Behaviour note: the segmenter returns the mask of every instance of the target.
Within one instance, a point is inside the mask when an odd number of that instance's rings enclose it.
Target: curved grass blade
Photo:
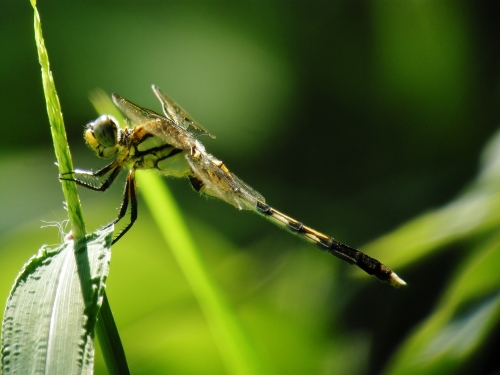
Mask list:
[[[500,278],[498,274],[498,265],[500,261],[500,238],[498,234],[485,244],[479,245],[458,270],[432,314],[410,335],[406,341],[398,350],[385,373],[390,374],[447,374],[456,373],[487,343],[487,338],[495,333],[495,327],[500,319]]]
[[[461,195],[446,205],[414,219],[392,232],[368,245],[365,249],[378,255],[385,252],[394,254],[392,264],[414,264],[442,250],[455,243],[467,246],[469,251],[456,270],[454,276],[445,286],[440,299],[427,318],[419,324],[398,349],[385,370],[384,374],[438,374],[464,372],[464,368],[472,368],[493,336],[500,320],[500,275],[498,271],[498,265],[500,261],[500,239],[498,232],[500,219],[500,131],[491,138],[483,152],[481,170],[478,176]],[[457,258],[464,255],[457,253]]]
[[[36,0],[30,0],[34,10],[34,17],[35,39],[40,63],[42,70],[42,77],[44,92],[52,137],[60,174],[74,170],[65,131],[61,108],[50,67],[49,60],[42,33],[40,17],[36,7]],[[78,197],[75,183],[68,181],[61,181],[64,195],[68,206],[68,213],[72,227],[72,232],[73,238],[77,240],[85,235],[85,227],[82,210]]]
[[[482,153],[481,169],[477,178],[469,185],[465,191],[449,203],[441,207],[423,214],[409,221],[390,233],[364,246],[362,250],[374,256],[385,259],[396,267],[401,267],[413,264],[436,252],[450,244],[470,239],[496,230],[500,225],[500,130],[491,138]]]
[[[181,214],[173,198],[161,178],[153,174],[143,173],[137,176],[140,184],[144,199],[166,242],[170,247],[191,287],[208,321],[229,373],[234,374],[268,374],[269,370],[251,341],[238,318],[215,282],[210,276],[200,256],[200,252],[193,240],[185,224]]]

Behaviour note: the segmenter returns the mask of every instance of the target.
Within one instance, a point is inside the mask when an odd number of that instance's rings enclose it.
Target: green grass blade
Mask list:
[[[196,296],[210,325],[227,367],[230,374],[264,374],[268,372],[238,318],[230,307],[214,281],[207,271],[200,257],[199,252],[183,220],[182,216],[169,191],[160,177],[149,173],[142,173],[137,175],[145,201],[167,243],[173,252]]]
[[[106,294],[104,292],[101,309],[99,311],[99,316],[96,327],[96,332],[99,339],[100,348],[109,374],[125,375],[130,374],[124,351],[118,331],[111,310]]]
[[[36,0],[31,0],[34,11],[34,18],[35,38],[39,60],[42,70],[42,77],[44,92],[52,137],[53,141],[60,174],[70,172],[74,170],[64,127],[64,123],[60,104],[55,87],[52,73],[50,67],[49,60],[42,33],[40,17],[36,7]],[[62,181],[63,192],[68,206],[68,213],[72,227],[73,237],[77,240],[85,235],[85,227],[82,210],[76,189],[76,184],[69,181]]]

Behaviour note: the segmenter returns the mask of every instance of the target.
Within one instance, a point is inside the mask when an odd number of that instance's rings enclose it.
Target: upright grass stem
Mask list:
[[[44,92],[52,137],[60,175],[74,170],[65,131],[61,108],[50,67],[48,55],[43,38],[40,17],[36,5],[36,0],[30,0],[34,11],[34,21],[35,37],[39,59],[41,67]],[[98,314],[96,330],[108,371],[112,374],[128,374],[129,372],[123,348],[113,316],[105,292],[102,306]],[[76,185],[73,181],[61,180],[64,197],[67,203],[67,209],[71,225],[73,238],[75,242],[84,237],[86,232],[82,209],[77,191]]]

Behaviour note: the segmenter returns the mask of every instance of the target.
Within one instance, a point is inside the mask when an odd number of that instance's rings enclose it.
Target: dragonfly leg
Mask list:
[[[111,171],[111,170],[116,168],[120,163],[116,160],[113,161],[113,162],[105,166],[96,172],[86,171],[77,170],[73,172],[68,172],[63,174],[63,175],[75,173],[78,174],[84,174],[89,175],[95,177],[101,177],[105,175]]]
[[[85,171],[81,171],[77,170],[73,172],[68,172],[63,174],[58,178],[61,180],[73,181],[79,185],[92,190],[99,191],[106,191],[116,179],[120,172],[121,168],[115,160],[114,162],[95,172]],[[99,178],[104,176],[109,173],[111,173],[105,180],[97,184],[90,183],[91,180],[99,181]],[[69,174],[75,174],[75,177],[62,177]],[[84,178],[79,178],[78,176],[82,176]]]
[[[115,224],[122,219],[125,215],[127,211],[129,203],[130,202],[131,215],[130,216],[130,221],[125,227],[112,242],[112,244],[116,243],[132,226],[137,219],[138,215],[137,202],[137,187],[135,177],[135,170],[131,169],[127,177],[122,203],[120,207],[119,213],[116,219],[109,224]]]

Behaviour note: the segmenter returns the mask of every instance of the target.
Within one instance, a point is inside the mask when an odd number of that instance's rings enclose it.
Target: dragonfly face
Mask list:
[[[162,105],[163,115],[138,106],[115,94],[112,95],[113,101],[129,120],[133,127],[120,129],[116,120],[111,115],[103,115],[88,125],[84,135],[87,143],[101,159],[117,156],[113,162],[96,172],[75,170],[73,178],[60,177],[64,179],[71,180],[84,187],[99,191],[106,191],[124,167],[129,167],[123,199],[118,216],[112,223],[116,223],[124,217],[130,205],[130,221],[114,240],[113,244],[130,229],[137,218],[137,191],[134,171],[142,169],[154,169],[165,175],[177,177],[187,177],[196,191],[222,200],[241,210],[252,210],[275,224],[321,249],[349,263],[354,264],[366,272],[394,286],[406,285],[404,281],[397,276],[391,269],[360,251],[343,244],[328,236],[323,234],[276,210],[265,203],[264,197],[229,171],[225,164],[207,152],[197,137],[208,136],[215,138],[185,111],[153,84],[152,89]]]
[[[116,119],[109,115],[103,115],[94,121],[88,124],[84,134],[84,137],[89,147],[101,158],[110,158],[116,155],[119,150],[119,136],[122,137],[123,131],[118,127]]]

